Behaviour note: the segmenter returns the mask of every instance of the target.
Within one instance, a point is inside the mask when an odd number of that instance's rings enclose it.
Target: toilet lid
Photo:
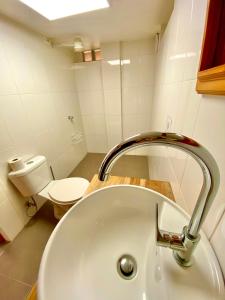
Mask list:
[[[89,181],[83,178],[75,177],[73,178],[68,178],[56,181],[52,188],[48,192],[51,198],[57,202],[59,203],[68,204],[75,201],[80,199],[83,195],[87,188],[89,184]]]

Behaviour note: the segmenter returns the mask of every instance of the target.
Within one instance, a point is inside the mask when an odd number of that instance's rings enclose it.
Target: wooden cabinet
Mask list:
[[[205,29],[202,47],[201,57],[199,69],[197,79],[196,91],[201,94],[221,95],[225,95],[225,0],[209,0],[207,13],[206,18]]]

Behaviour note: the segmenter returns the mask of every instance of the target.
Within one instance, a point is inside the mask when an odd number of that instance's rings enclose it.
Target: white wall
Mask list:
[[[74,71],[69,68],[73,60],[72,55],[68,52],[52,48],[39,36],[2,17],[0,21],[0,125],[0,231],[6,239],[12,240],[23,227],[29,219],[25,214],[24,200],[7,179],[8,168],[7,161],[12,156],[28,156],[40,154],[45,155],[53,169],[56,178],[66,177],[86,154],[86,147],[84,142],[76,144],[72,142],[72,136],[82,132],[80,117],[80,110],[74,83]],[[66,119],[67,114],[75,116],[75,120],[73,124]]]
[[[104,102],[104,98],[102,82],[101,70],[101,66],[100,62],[92,62],[90,63],[81,63],[75,65],[76,84],[81,111],[81,112],[88,152],[106,152],[107,146],[107,139],[105,117]]]
[[[102,52],[104,60],[101,61],[102,75],[103,88],[104,104],[104,110],[106,126],[107,142],[108,142],[106,152],[122,140],[123,133],[122,130],[121,90],[121,69],[119,64],[113,65],[110,64],[109,61],[118,63],[120,61],[121,51],[121,46],[119,42],[102,44]]]
[[[130,42],[122,42],[121,53],[122,60],[131,62],[122,66],[122,101],[123,123],[123,128],[124,138],[127,138],[136,134],[150,130],[151,118],[151,108],[152,103],[155,66],[155,48],[154,39],[147,40],[142,40]]]
[[[224,132],[225,124],[225,97],[219,96],[210,96],[198,95],[195,90],[197,69],[198,69],[207,3],[207,0],[176,0],[173,12],[168,25],[162,39],[159,52],[157,58],[156,77],[152,118],[153,116],[152,130],[166,130],[166,125],[168,116],[172,119],[172,123],[168,131],[174,131],[186,135],[195,139],[206,147],[212,154],[215,158],[219,166],[221,174],[221,182],[219,191],[213,204],[208,217],[204,225],[204,229],[208,236],[211,236],[225,207],[225,157],[224,153],[225,149],[225,136]],[[182,206],[191,214],[202,184],[202,176],[199,168],[194,161],[178,151],[166,149],[154,153],[154,157],[150,157],[150,174],[152,179],[163,179],[171,181],[175,194],[177,202]]]
[[[150,125],[151,105],[153,92],[154,54],[154,41],[150,39],[130,42],[117,42],[102,45],[103,60],[101,62],[83,63],[75,65],[76,82],[85,134],[88,152],[100,152],[105,153],[122,139],[150,129]],[[133,154],[140,154],[140,152],[133,152]]]

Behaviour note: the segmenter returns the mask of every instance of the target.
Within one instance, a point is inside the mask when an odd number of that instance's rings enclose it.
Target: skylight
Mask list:
[[[28,6],[49,20],[54,20],[66,17],[92,11],[109,7],[109,4],[107,0],[18,0]]]

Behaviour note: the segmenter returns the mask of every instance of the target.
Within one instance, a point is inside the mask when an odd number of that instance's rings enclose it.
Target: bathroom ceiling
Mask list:
[[[173,8],[173,0],[109,0],[110,8],[95,11],[65,18],[53,21],[48,20],[31,9],[18,0],[0,0],[0,12],[5,15],[19,22],[41,34],[58,42],[67,41],[72,42],[74,37],[78,35],[83,37],[84,43],[94,46],[98,46],[102,42],[108,42],[122,40],[132,40],[149,37],[161,29],[159,28],[167,23]]]

